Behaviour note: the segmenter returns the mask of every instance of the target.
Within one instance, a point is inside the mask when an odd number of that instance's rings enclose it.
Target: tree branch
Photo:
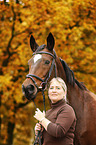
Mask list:
[[[9,51],[11,50],[9,50],[11,46],[11,43],[15,35],[14,36],[15,26],[16,14],[15,13],[13,5],[12,7],[12,11],[14,15],[13,18],[13,23],[12,28],[11,37],[9,41],[6,49],[7,51],[8,56],[3,62],[3,66],[7,66],[8,65],[8,61],[10,57],[11,57],[13,53]]]
[[[22,103],[16,104],[18,105],[14,108],[17,110],[24,107],[31,102],[29,101],[25,102],[27,103]]]

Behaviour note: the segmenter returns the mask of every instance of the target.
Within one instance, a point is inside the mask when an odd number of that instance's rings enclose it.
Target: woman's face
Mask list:
[[[52,103],[55,103],[60,100],[64,98],[65,94],[65,93],[60,83],[56,80],[55,80],[51,82],[48,92],[49,96],[49,100],[50,99]]]

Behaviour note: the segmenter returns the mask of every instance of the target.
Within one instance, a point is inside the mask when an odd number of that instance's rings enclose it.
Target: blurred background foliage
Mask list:
[[[31,145],[34,139],[34,125],[36,122],[33,117],[35,109],[34,104],[29,102],[23,97],[22,90],[22,84],[28,71],[28,67],[27,62],[31,58],[32,54],[29,44],[30,35],[32,34],[36,39],[38,44],[40,45],[44,43],[46,44],[46,39],[49,32],[52,32],[55,38],[55,50],[58,56],[65,60],[69,66],[74,72],[77,79],[85,84],[88,89],[94,93],[96,93],[96,4],[95,0],[34,0],[0,0],[0,40],[1,38],[0,47],[0,110],[1,116],[0,120],[1,126],[1,136],[0,141],[2,145],[12,145],[10,144],[19,145]],[[38,94],[36,101],[37,106],[42,110],[43,109],[42,102],[42,98],[41,94]],[[48,108],[48,101],[46,105]]]

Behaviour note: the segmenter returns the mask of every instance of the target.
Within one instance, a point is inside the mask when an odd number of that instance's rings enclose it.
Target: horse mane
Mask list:
[[[76,80],[74,74],[74,72],[70,69],[65,61],[60,58],[59,58],[61,62],[65,72],[66,76],[67,82],[73,86],[74,88],[75,84],[76,83],[79,88],[83,90],[87,90],[87,89],[83,83]]]

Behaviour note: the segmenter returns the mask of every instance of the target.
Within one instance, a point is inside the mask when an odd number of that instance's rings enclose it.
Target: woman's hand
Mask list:
[[[35,117],[39,122],[40,120],[40,124],[45,128],[46,131],[47,129],[47,127],[50,122],[46,117],[45,119],[45,112],[44,111],[42,112],[37,108],[35,112],[34,118]]]
[[[37,108],[35,112],[35,113],[34,117],[39,121],[41,122],[44,118],[45,120],[45,112],[43,110],[43,113]]]
[[[36,122],[35,129],[35,135],[36,135],[39,133],[37,132],[41,130],[41,124],[37,123]]]

